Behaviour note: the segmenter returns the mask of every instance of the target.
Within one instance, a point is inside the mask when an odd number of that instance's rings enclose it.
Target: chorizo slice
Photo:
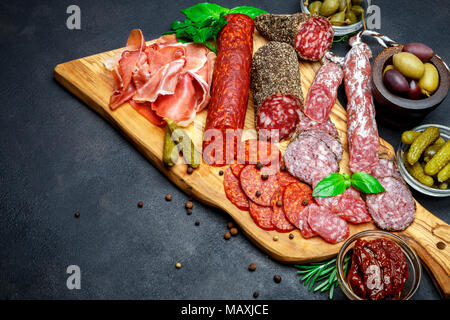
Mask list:
[[[267,167],[263,167],[259,169],[254,165],[248,165],[240,172],[240,178],[241,186],[244,192],[250,200],[257,204],[261,206],[272,207],[272,200],[274,196],[280,189],[278,182],[277,175],[267,170]]]
[[[224,175],[224,179],[223,183],[226,196],[233,204],[241,210],[247,211],[249,208],[249,201],[247,197],[243,191],[241,187],[239,179],[234,175],[230,167],[228,167],[225,171]]]
[[[283,207],[283,194],[284,188],[282,188],[274,197],[272,201],[272,212],[273,210],[271,221],[272,224],[277,231],[282,233],[289,232],[295,229],[294,225],[291,224],[287,219],[284,212]]]
[[[272,224],[272,213],[273,215],[272,207],[261,206],[257,204],[250,200],[249,205],[249,211],[251,216],[256,224],[261,228],[268,231],[274,230],[274,226]]]

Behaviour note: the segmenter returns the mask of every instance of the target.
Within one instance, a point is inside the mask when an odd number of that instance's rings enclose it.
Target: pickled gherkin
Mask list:
[[[448,184],[447,182],[443,182],[439,185],[439,189],[443,190],[447,190],[448,188]]]
[[[167,166],[173,166],[176,162],[178,159],[178,151],[175,143],[172,139],[171,135],[171,131],[167,125],[165,132],[164,142],[163,159],[163,163]]]
[[[449,179],[450,179],[450,161],[445,167],[441,169],[437,175],[437,179],[439,182],[443,182]]]
[[[442,168],[444,168],[450,160],[450,140],[448,140],[426,165],[425,168],[425,173],[429,175],[434,175],[438,173]],[[416,138],[419,139],[420,137]]]
[[[414,141],[421,133],[416,131],[406,131],[402,133],[401,139],[402,143],[409,145],[413,143]]]
[[[421,183],[429,187],[433,186],[434,181],[432,177],[425,174],[424,170],[420,162],[416,162],[414,165],[410,165],[406,162],[406,167],[409,173],[417,180]]]
[[[433,126],[430,126],[423,131],[413,142],[406,156],[407,160],[410,165],[414,165],[419,159],[422,154],[426,148],[437,140],[440,136],[440,132],[438,128]],[[433,158],[427,165],[432,162]],[[427,172],[429,175],[434,175]],[[439,153],[434,156],[436,157]],[[437,171],[433,174],[437,173],[438,169]],[[442,166],[446,164],[444,163]],[[450,151],[449,154],[450,156]]]
[[[445,144],[445,140],[441,137],[433,144],[436,145],[443,146]]]

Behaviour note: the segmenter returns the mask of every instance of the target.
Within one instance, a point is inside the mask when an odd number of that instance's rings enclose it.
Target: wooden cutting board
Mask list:
[[[61,64],[54,69],[55,79],[116,127],[127,138],[162,172],[181,189],[201,202],[226,211],[239,225],[242,230],[255,244],[277,260],[288,263],[303,263],[327,259],[336,255],[343,243],[333,245],[325,242],[319,237],[304,240],[298,230],[293,232],[295,238],[291,241],[287,234],[274,231],[265,231],[256,226],[248,212],[239,210],[226,198],[223,187],[223,178],[218,172],[225,169],[210,167],[204,163],[189,176],[186,172],[186,165],[180,164],[168,169],[163,164],[162,160],[164,131],[140,116],[128,103],[115,111],[111,111],[108,105],[113,86],[113,77],[103,64],[106,59],[112,56],[121,49],[117,49]],[[413,247],[432,274],[444,297],[450,297],[450,226],[433,215],[417,203],[416,217],[413,224],[398,234]],[[346,111],[337,101],[332,110],[331,117],[337,128],[345,150],[340,166],[342,171],[349,173],[348,164],[348,150],[346,134]],[[300,62],[303,94],[306,95],[317,71],[320,67],[320,63]],[[207,109],[196,115],[195,122],[186,129],[200,150]],[[380,156],[393,159],[395,155],[393,147],[381,139]],[[245,129],[254,129],[253,112],[253,105],[250,97],[246,116]],[[370,229],[376,228],[372,222],[359,225],[350,225],[351,234]],[[266,43],[265,39],[255,32],[254,39],[254,51]],[[256,138],[255,130],[250,130],[244,134],[244,138]],[[280,144],[282,152],[287,147],[287,141]],[[278,235],[279,241],[273,241],[273,235]]]

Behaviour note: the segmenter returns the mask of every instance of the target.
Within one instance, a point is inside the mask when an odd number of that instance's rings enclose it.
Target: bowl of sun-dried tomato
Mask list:
[[[421,277],[421,266],[419,258],[413,249],[401,238],[389,232],[378,230],[367,230],[354,235],[344,243],[337,257],[337,275],[340,286],[345,295],[352,300],[408,300],[412,298],[420,285]]]

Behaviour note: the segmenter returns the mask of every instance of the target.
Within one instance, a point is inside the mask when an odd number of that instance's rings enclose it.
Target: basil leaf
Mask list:
[[[335,196],[344,192],[347,188],[348,183],[346,183],[347,179],[341,174],[337,173],[333,173],[321,180],[316,186],[313,191],[313,197],[328,197]]]
[[[261,14],[267,14],[268,12],[264,10],[249,6],[240,6],[233,8],[228,12],[231,13],[239,13],[244,14],[248,16],[253,19],[257,16]]]
[[[352,175],[351,179],[351,183],[354,188],[358,190],[368,194],[373,193],[380,193],[385,192],[385,190],[378,180],[369,174],[365,172],[356,172]]]
[[[213,17],[217,19],[219,18],[222,12],[229,12],[229,9],[225,8],[213,3],[204,2],[193,6],[186,9],[181,10],[182,13],[186,15],[187,18],[195,22],[202,21],[209,18],[209,17]]]
[[[196,34],[192,38],[194,42],[200,43],[204,43],[205,42],[209,39],[211,38],[213,31],[210,27],[205,27],[207,28],[198,29]]]

